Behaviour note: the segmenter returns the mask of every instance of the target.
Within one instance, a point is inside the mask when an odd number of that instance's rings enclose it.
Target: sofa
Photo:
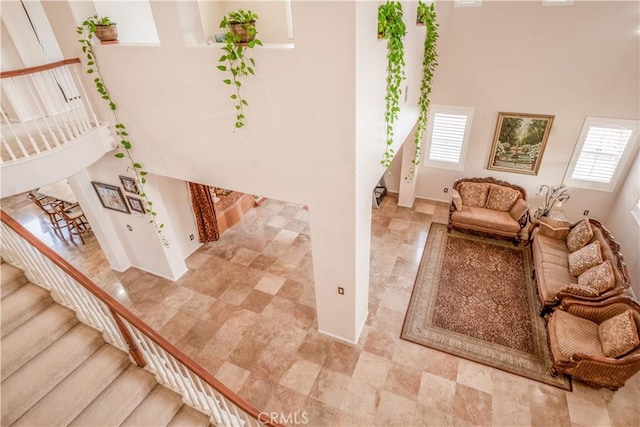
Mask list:
[[[616,390],[624,385],[626,381],[640,370],[640,305],[630,297],[618,296],[599,302],[588,302],[570,298],[563,299],[561,305],[547,319],[548,339],[553,365],[553,374],[566,374],[590,385],[610,388]]]
[[[512,239],[516,245],[520,242],[521,231],[528,221],[528,206],[526,200],[526,192],[523,188],[505,181],[501,181],[490,177],[484,178],[462,178],[455,181],[452,190],[452,199],[449,212],[448,230],[456,229],[462,231],[491,236],[497,236]]]
[[[541,306],[540,313],[545,315],[565,297],[574,297],[587,301],[601,301],[624,293],[630,286],[629,274],[618,244],[612,235],[598,220],[587,218],[574,224],[543,218],[532,232],[533,275],[536,281]]]

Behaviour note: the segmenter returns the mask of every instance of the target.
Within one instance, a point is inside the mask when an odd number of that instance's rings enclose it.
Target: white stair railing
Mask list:
[[[229,389],[166,340],[51,249],[45,245],[7,214],[0,211],[1,219],[0,230],[1,252],[3,260],[21,269],[31,282],[48,290],[55,301],[75,311],[80,321],[102,332],[105,341],[131,354],[132,360],[154,374],[158,382],[182,395],[184,402],[208,415],[213,425],[241,427],[280,426],[270,421],[268,414],[260,412]]]
[[[97,118],[89,101],[81,77],[80,60],[76,58],[24,69],[2,72],[0,76],[0,87],[3,99],[1,112],[2,124],[2,162],[16,161],[54,149],[71,141],[99,125]]]

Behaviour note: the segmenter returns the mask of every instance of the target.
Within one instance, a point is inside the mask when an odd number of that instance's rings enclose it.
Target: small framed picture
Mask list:
[[[125,191],[135,194],[140,194],[136,180],[130,177],[124,176],[119,176],[121,182]]]
[[[145,210],[143,203],[141,199],[130,196],[126,196],[127,199],[130,207],[132,211],[144,214],[146,213]]]
[[[129,210],[120,187],[97,182],[92,182],[92,184],[103,206],[103,207],[124,213],[130,214]]]

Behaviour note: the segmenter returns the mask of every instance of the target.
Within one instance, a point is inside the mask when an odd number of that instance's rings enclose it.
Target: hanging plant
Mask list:
[[[394,156],[394,151],[392,147],[393,141],[393,126],[398,117],[402,82],[405,78],[404,65],[405,67],[403,39],[406,33],[406,29],[403,19],[403,12],[400,2],[391,0],[387,0],[385,4],[378,7],[378,37],[383,38],[387,40],[387,70],[385,104],[386,136],[386,148],[381,163],[385,168],[389,167]]]
[[[258,45],[262,46],[262,42],[256,38],[257,32],[255,24],[258,17],[254,12],[241,10],[229,12],[221,21],[220,27],[226,30],[222,49],[226,52],[220,57],[219,62],[226,64],[216,66],[221,71],[231,73],[230,78],[222,80],[224,83],[233,87],[234,91],[230,98],[235,101],[236,117],[235,128],[245,127],[244,107],[248,106],[248,101],[241,95],[242,79],[250,74],[254,75],[255,60],[247,55],[248,50]]]
[[[153,208],[153,203],[148,197],[144,188],[146,181],[145,177],[148,173],[143,168],[141,164],[135,160],[132,154],[132,146],[127,128],[118,118],[116,105],[112,99],[101,76],[95,53],[93,49],[93,42],[96,30],[96,22],[110,22],[108,17],[98,18],[98,16],[93,16],[84,21],[81,26],[76,27],[77,32],[82,38],[78,40],[82,46],[82,50],[87,59],[87,73],[95,76],[94,81],[97,91],[108,104],[115,121],[115,132],[120,140],[118,151],[115,155],[116,158],[127,160],[129,163],[128,170],[134,174],[137,182],[139,183],[141,192],[140,196],[146,203],[146,211],[150,216],[149,223],[154,226],[163,245],[168,248],[169,243],[162,231],[164,224],[160,223],[156,220],[157,213]]]
[[[415,152],[410,172],[405,178],[406,182],[410,182],[414,179],[416,168],[419,164],[421,156],[421,147],[427,124],[428,114],[428,110],[430,103],[429,96],[433,87],[431,86],[435,68],[438,64],[436,47],[438,35],[437,31],[438,25],[436,21],[435,5],[432,3],[428,6],[419,0],[417,21],[423,23],[426,27],[426,33],[424,46],[423,69],[423,75],[420,95],[418,103],[419,109],[418,125],[414,136],[415,148]]]

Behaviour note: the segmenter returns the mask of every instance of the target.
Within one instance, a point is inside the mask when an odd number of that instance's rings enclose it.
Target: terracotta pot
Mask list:
[[[117,41],[118,37],[117,24],[114,23],[110,25],[96,25],[95,36],[102,42],[113,41]]]
[[[255,29],[255,20],[248,23],[230,23],[230,31],[234,34],[234,38],[237,43],[246,43],[255,39],[256,32]],[[249,29],[254,29],[253,31]]]

